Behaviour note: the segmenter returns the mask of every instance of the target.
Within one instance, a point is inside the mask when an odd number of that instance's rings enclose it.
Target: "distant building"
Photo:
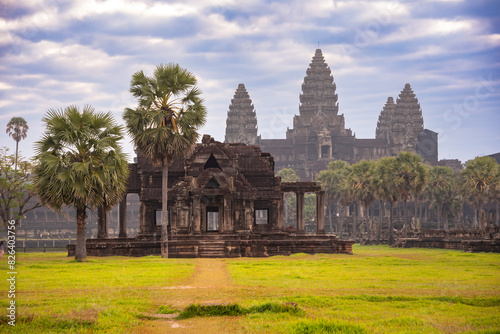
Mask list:
[[[437,133],[430,130],[424,129],[422,113],[419,102],[408,83],[404,87],[396,101],[390,96],[380,114],[374,139],[357,139],[350,129],[345,128],[344,114],[339,114],[338,96],[334,79],[320,49],[317,49],[304,78],[300,98],[299,115],[294,116],[292,129],[287,130],[285,139],[261,139],[257,134],[257,121],[254,108],[243,84],[239,85],[229,108],[226,129],[226,142],[240,142],[260,145],[263,151],[270,152],[275,159],[276,170],[292,167],[303,180],[313,180],[320,171],[326,168],[329,161],[341,159],[353,164],[361,160],[374,160],[387,156],[393,156],[402,151],[410,151],[420,154],[426,161],[433,162],[438,160],[438,150]]]
[[[426,129],[422,130],[424,131],[419,132],[418,137],[416,149],[416,153],[420,155],[425,161],[434,162],[438,162],[438,135],[436,132]]]
[[[495,153],[497,154],[492,154],[487,156],[494,158],[497,162],[498,163],[500,164],[500,153]]]
[[[462,169],[463,169],[463,165],[461,161],[457,159],[443,159],[436,162],[432,162],[431,165],[434,166],[439,166],[452,168],[456,174],[459,174]]]

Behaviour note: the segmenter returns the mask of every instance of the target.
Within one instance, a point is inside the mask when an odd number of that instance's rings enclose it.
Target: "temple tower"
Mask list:
[[[325,61],[321,49],[317,49],[307,70],[304,79],[300,96],[299,115],[294,116],[292,129],[288,129],[286,138],[291,144],[291,154],[288,165],[293,166],[299,176],[303,179],[313,180],[317,171],[326,168],[327,163],[333,159],[352,160],[354,153],[354,143],[355,139],[350,129],[345,129],[345,122],[344,115],[339,113],[338,95],[336,93],[336,85],[330,68]]]
[[[412,90],[409,83],[407,83],[396,101],[396,107],[392,122],[393,142],[393,153],[404,151],[416,152],[416,147],[418,139],[418,134],[424,129],[422,113],[418,100]]]
[[[389,144],[391,140],[392,126],[392,118],[395,113],[396,105],[394,102],[393,97],[388,97],[386,103],[381,112],[378,119],[376,131],[376,139],[383,139]]]
[[[301,116],[308,116],[308,114],[316,114],[320,112],[327,114],[338,115],[338,96],[336,93],[336,85],[330,69],[325,61],[321,50],[317,49],[309,66],[306,72],[302,86],[302,93],[300,96],[300,103],[299,112]]]
[[[227,143],[244,143],[250,145],[258,144],[260,136],[257,136],[257,121],[255,109],[243,83],[239,84],[234,96],[229,107],[227,115],[225,141]]]

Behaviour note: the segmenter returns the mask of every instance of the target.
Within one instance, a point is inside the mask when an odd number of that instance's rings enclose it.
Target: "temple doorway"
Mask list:
[[[219,208],[216,206],[208,206],[206,212],[206,221],[207,223],[206,227],[208,232],[212,232],[219,231]]]

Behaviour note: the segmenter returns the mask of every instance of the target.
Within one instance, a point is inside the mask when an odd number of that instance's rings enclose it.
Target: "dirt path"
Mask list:
[[[190,278],[187,283],[187,284],[196,288],[224,288],[233,287],[226,267],[226,262],[222,259],[197,259],[195,272]]]
[[[176,286],[167,286],[158,291],[158,300],[161,301],[161,305],[169,305],[181,309],[190,304],[220,304],[234,302],[234,294],[243,289],[233,285],[229,274],[227,270],[227,265],[224,259],[208,259],[195,259],[195,270],[192,276],[186,280],[185,284]],[[236,320],[231,317],[224,319],[218,318],[198,318],[183,320],[181,321],[169,318],[160,318],[156,320],[148,320],[141,326],[135,330],[135,333],[238,333],[242,330],[238,325]]]

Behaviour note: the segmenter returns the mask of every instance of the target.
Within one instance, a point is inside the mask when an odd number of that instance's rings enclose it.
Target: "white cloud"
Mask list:
[[[131,74],[141,69],[150,75],[158,63],[177,62],[197,75],[209,113],[208,123],[202,131],[223,141],[226,112],[238,83],[244,82],[257,110],[260,131],[267,132],[275,138],[284,138],[286,127],[292,125],[293,115],[298,113],[298,104],[302,81],[319,39],[326,61],[331,67],[337,86],[342,113],[346,113],[346,125],[362,137],[372,137],[377,117],[388,95],[397,97],[406,82],[410,82],[424,109],[424,117],[437,127],[442,110],[462,101],[471,91],[470,85],[482,75],[492,73],[497,79],[500,65],[494,58],[500,45],[500,37],[490,13],[484,17],[463,10],[464,4],[453,1],[443,4],[438,0],[414,1],[385,1],[315,0],[305,1],[223,0],[147,1],[123,0],[58,2],[33,0],[10,1],[6,4],[11,8],[22,7],[29,14],[0,18],[0,46],[4,52],[0,56],[0,127],[12,116],[25,115],[30,117],[30,138],[36,140],[41,130],[40,117],[48,108],[89,103],[101,110],[111,110],[121,123],[122,108],[136,104],[128,91]],[[493,114],[499,98],[497,94],[481,105],[481,115]],[[434,8],[450,7],[455,14],[431,12]],[[22,150],[29,152],[32,145],[25,140]],[[468,132],[470,139],[479,135]],[[0,130],[0,141],[6,138]],[[455,135],[450,132],[448,142]]]
[[[407,41],[418,39],[429,38],[435,39],[437,37],[456,34],[460,34],[460,37],[477,34],[476,33],[483,29],[482,24],[479,20],[471,19],[452,20],[442,19],[413,19],[401,25],[399,29],[395,32],[382,37],[376,40],[376,43],[391,43]]]
[[[196,7],[181,3],[171,3],[155,2],[151,5],[141,1],[119,0],[110,0],[104,1],[88,0],[78,2],[72,7],[68,14],[76,18],[83,18],[95,15],[108,14],[125,14],[134,16],[149,17],[162,17],[160,18],[177,17],[193,14],[197,12]]]

